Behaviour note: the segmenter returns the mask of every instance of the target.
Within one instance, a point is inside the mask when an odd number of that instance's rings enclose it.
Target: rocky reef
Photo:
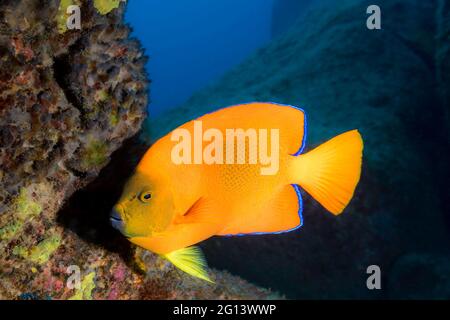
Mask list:
[[[372,2],[361,0],[331,1],[315,1],[291,30],[259,51],[212,86],[196,94],[186,103],[166,114],[152,124],[153,136],[159,136],[188,120],[225,106],[252,101],[269,101],[300,106],[307,110],[308,126],[307,151],[337,134],[356,128],[360,130],[365,142],[362,177],[353,200],[342,216],[332,217],[304,192],[304,226],[298,231],[280,235],[252,236],[233,238],[215,238],[205,242],[203,247],[212,265],[226,269],[260,285],[278,290],[293,298],[450,298],[447,279],[444,284],[426,282],[440,272],[443,280],[449,272],[449,207],[448,203],[449,149],[449,34],[450,9],[448,1],[381,0],[377,2],[382,11],[382,30],[366,29],[366,9]],[[382,290],[367,290],[367,267],[374,264],[380,266],[382,273]],[[416,264],[421,272],[414,273]]]
[[[268,298],[277,296],[266,290],[260,289],[226,273],[210,271],[218,285],[212,286],[186,276],[152,254],[136,250],[108,226],[108,213],[125,179],[146,147],[136,139],[127,140],[138,132],[146,115],[148,83],[145,67],[146,58],[137,40],[130,38],[130,29],[123,23],[124,2],[119,0],[96,0],[92,1],[70,0],[5,0],[0,3],[0,298],[15,299],[114,299],[141,298]],[[81,30],[67,28],[66,21],[69,16],[66,10],[72,4],[81,8]],[[68,278],[80,275],[80,287],[68,286]],[[125,146],[112,155],[126,141]]]
[[[310,0],[304,0],[300,1],[296,0],[275,0],[273,6],[272,21],[271,32],[273,37],[279,36],[293,26],[302,14],[304,14],[309,6],[314,1]]]

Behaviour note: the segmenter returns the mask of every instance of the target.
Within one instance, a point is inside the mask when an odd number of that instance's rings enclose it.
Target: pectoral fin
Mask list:
[[[178,218],[175,222],[181,224],[190,224],[194,223],[199,224],[203,224],[206,226],[216,225],[220,224],[223,219],[223,211],[213,200],[206,198],[199,198],[184,215]]]
[[[160,255],[168,260],[174,265],[181,270],[193,276],[209,282],[214,283],[209,277],[206,270],[207,264],[201,249],[195,246],[185,248],[181,249],[166,254]]]

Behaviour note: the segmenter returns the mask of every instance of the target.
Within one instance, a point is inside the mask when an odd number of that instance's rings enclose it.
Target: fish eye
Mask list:
[[[143,202],[149,202],[152,196],[150,192],[149,191],[145,191],[140,194],[139,199]]]

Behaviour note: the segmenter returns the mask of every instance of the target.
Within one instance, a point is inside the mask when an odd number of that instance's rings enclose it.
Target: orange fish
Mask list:
[[[340,214],[350,201],[360,177],[362,159],[363,141],[357,130],[349,131],[334,138],[307,153],[302,154],[305,145],[307,124],[304,110],[295,107],[270,103],[251,103],[225,108],[184,124],[156,142],[146,153],[136,168],[135,172],[124,187],[123,194],[111,213],[111,223],[135,244],[165,257],[180,269],[194,276],[210,281],[205,269],[206,264],[199,249],[194,245],[213,236],[277,233],[292,231],[303,225],[302,213],[303,207],[300,191],[301,187],[330,212],[336,215]]]

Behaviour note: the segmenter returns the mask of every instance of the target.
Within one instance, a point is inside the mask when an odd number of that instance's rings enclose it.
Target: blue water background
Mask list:
[[[273,0],[195,0],[191,1],[181,0],[131,0],[127,6],[126,19],[133,29],[133,35],[140,40],[150,58],[147,64],[147,68],[151,82],[151,106],[149,110],[150,116],[156,116],[163,111],[177,106],[184,102],[196,91],[217,79],[232,67],[238,64],[257,49],[270,41],[271,37],[271,23]]]

